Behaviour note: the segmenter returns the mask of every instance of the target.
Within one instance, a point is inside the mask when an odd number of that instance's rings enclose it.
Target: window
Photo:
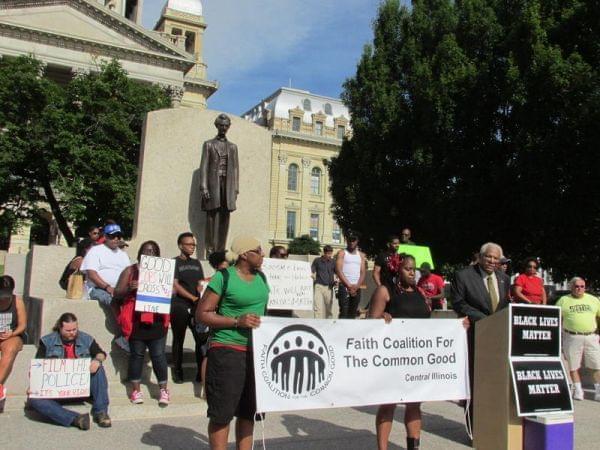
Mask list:
[[[337,138],[340,139],[340,140],[344,138],[345,134],[345,126],[341,125],[338,125],[337,128]]]
[[[296,227],[296,212],[294,211],[287,211],[286,233],[286,234],[287,239],[292,239],[295,237],[296,231],[295,233]]]
[[[315,134],[321,136],[323,135],[323,122],[320,121],[316,121],[315,124]]]
[[[325,114],[330,115],[332,115],[332,107],[330,103],[326,103],[325,102],[324,107]]]
[[[182,34],[182,30],[177,28],[172,28],[171,33],[172,35],[181,36]]]
[[[185,36],[186,40],[185,41],[185,48],[186,52],[194,54],[195,52],[195,40],[196,34],[193,32],[186,31]]]
[[[311,103],[309,99],[304,99],[303,102],[303,109],[306,111],[310,111],[312,110],[311,105]]]
[[[310,218],[310,224],[309,233],[311,238],[317,240],[318,240],[319,230],[319,221],[320,217],[319,214],[317,214],[311,213]]]
[[[289,168],[288,169],[288,191],[297,191],[298,189],[298,165],[294,164],[290,164]]]
[[[293,117],[292,120],[292,131],[299,132],[301,127],[301,119],[298,117]]]
[[[321,169],[317,167],[314,167],[311,172],[311,193],[316,195],[320,195],[321,177]]]
[[[341,233],[339,225],[336,223],[333,224],[332,235],[332,242],[337,244],[341,243]]]

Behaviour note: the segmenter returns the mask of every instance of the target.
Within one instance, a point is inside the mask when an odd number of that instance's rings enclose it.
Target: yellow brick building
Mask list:
[[[271,180],[269,233],[271,245],[286,245],[295,237],[307,234],[322,244],[328,244],[338,248],[344,246],[342,233],[331,213],[332,200],[329,189],[330,183],[327,163],[340,151],[343,138],[351,135],[349,112],[339,99],[313,94],[308,91],[282,87],[242,115],[247,120],[272,130]]]

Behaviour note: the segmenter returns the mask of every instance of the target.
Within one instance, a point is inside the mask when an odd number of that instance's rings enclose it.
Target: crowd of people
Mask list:
[[[170,314],[135,311],[135,304],[141,255],[161,256],[159,245],[153,241],[142,242],[133,265],[123,250],[123,232],[117,223],[109,223],[102,228],[92,227],[77,248],[76,255],[67,265],[59,283],[64,287],[73,273],[85,273],[88,298],[99,302],[116,325],[115,343],[129,353],[128,376],[131,403],[138,404],[145,401],[141,388],[144,359],[147,349],[160,391],[158,405],[165,408],[171,402],[167,359],[165,351],[168,327],[172,329],[172,383],[183,383],[183,347],[188,328],[195,342],[196,381],[202,382],[208,405],[210,446],[214,449],[226,449],[230,422],[236,417],[236,439],[239,449],[251,447],[254,423],[262,417],[256,413],[251,334],[265,314],[293,318],[292,311],[278,312],[268,310],[269,284],[261,270],[264,254],[260,241],[250,236],[236,236],[227,252],[214,252],[208,259],[215,272],[211,279],[206,278],[200,261],[195,258],[196,240],[191,232],[181,233],[176,242],[181,253],[175,257],[175,271]],[[514,302],[545,305],[548,297],[542,280],[538,275],[539,261],[535,258],[525,259],[521,272],[512,283],[505,270],[510,262],[499,245],[489,242],[482,246],[471,264],[456,272],[451,288],[452,309],[460,316],[467,331],[470,379],[473,380],[474,329],[477,322]],[[372,275],[375,289],[368,303],[368,318],[392,321],[397,318],[430,318],[433,309],[446,309],[446,283],[426,261],[417,266],[413,255],[398,252],[400,245],[414,245],[408,228],[389,237],[386,248],[375,259]],[[347,233],[345,247],[335,254],[331,245],[324,246],[322,255],[314,259],[311,266],[314,283],[314,318],[357,318],[367,275],[367,261],[355,233]],[[600,401],[600,346],[597,333],[600,314],[600,300],[586,292],[585,280],[576,276],[570,283],[571,292],[557,301],[563,317],[563,352],[570,371],[573,398],[580,401],[584,398],[579,370],[583,361],[593,372],[595,387],[594,399]],[[36,358],[91,358],[92,420],[102,427],[110,427],[108,385],[103,363],[107,356],[95,339],[78,328],[77,318],[69,312],[59,317],[51,333],[40,339]],[[27,320],[23,300],[14,294],[14,280],[4,275],[0,288],[0,402],[6,398],[5,382],[9,375],[16,356],[23,346]],[[30,399],[30,406],[55,423],[85,430],[90,428],[90,416],[67,410],[60,400]],[[419,403],[405,404],[404,419],[408,449],[418,449],[420,444],[421,414]],[[379,406],[376,418],[377,445],[380,450],[387,449],[396,405],[388,404]],[[273,258],[288,258],[286,247],[274,246],[268,255]]]

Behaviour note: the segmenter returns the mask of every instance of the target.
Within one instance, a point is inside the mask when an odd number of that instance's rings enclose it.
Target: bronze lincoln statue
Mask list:
[[[220,114],[216,119],[214,124],[218,131],[217,136],[213,139],[206,141],[203,145],[200,169],[200,191],[202,199],[201,207],[207,214],[205,237],[206,256],[215,251],[224,251],[225,249],[229,225],[230,213],[236,209],[236,201],[239,190],[239,167],[237,146],[227,140],[226,134],[231,124],[230,118],[224,114]]]

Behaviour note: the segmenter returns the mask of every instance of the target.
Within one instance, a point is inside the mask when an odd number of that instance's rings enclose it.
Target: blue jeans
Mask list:
[[[63,407],[62,403],[70,400],[42,399],[29,399],[29,405],[39,413],[58,424],[67,427],[71,426],[74,420],[79,414]],[[108,411],[109,400],[108,393],[108,384],[104,368],[100,367],[96,373],[91,375],[90,388],[90,396],[93,400],[92,407],[92,414]]]
[[[166,335],[161,338],[152,340],[144,340],[131,338],[129,341],[130,347],[130,352],[128,372],[129,381],[134,382],[141,382],[145,352],[147,347],[149,351],[153,369],[159,385],[168,383],[168,365],[165,351]]]
[[[97,301],[102,304],[110,307],[112,301],[112,297],[106,290],[95,287],[89,291],[89,298]]]

